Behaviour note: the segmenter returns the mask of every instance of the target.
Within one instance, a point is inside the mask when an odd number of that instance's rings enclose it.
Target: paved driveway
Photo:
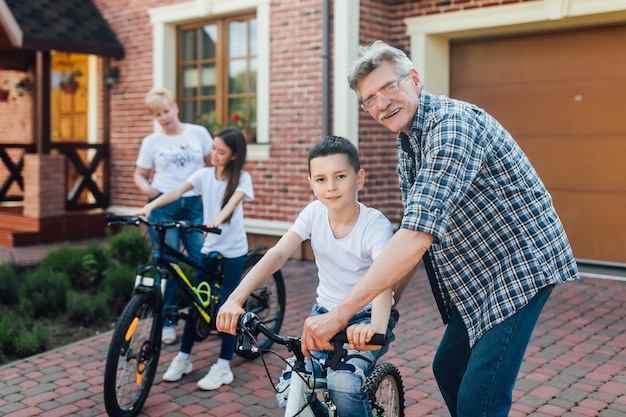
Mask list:
[[[626,282],[602,279],[586,276],[579,282],[558,286],[545,307],[526,355],[514,393],[514,405],[510,417],[535,416],[626,416]],[[111,333],[102,335],[24,360],[0,367],[0,416],[20,417],[25,416],[105,416],[102,394],[103,369]],[[236,357],[233,362],[235,379],[233,384],[212,392],[196,390],[196,381],[205,374],[219,350],[219,340],[212,336],[193,348],[194,371],[175,384],[163,382],[161,376],[167,365],[177,352],[177,346],[168,346],[162,353],[161,364],[152,390],[141,415],[150,417],[171,416],[261,417],[280,415],[261,359],[250,361]],[[405,383],[407,416],[449,416],[433,378],[430,365],[443,329],[425,276],[421,270],[419,276],[410,284],[400,305],[401,319],[396,329],[397,339],[384,359],[399,366]],[[289,261],[283,270],[288,288],[286,321],[283,329],[286,334],[300,334],[302,321],[307,315],[315,296],[316,268],[312,262]],[[277,357],[266,354],[266,364],[275,380],[283,367]]]

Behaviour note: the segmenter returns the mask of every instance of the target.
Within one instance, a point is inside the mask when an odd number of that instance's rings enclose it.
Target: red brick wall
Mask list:
[[[271,158],[266,161],[249,161],[247,168],[255,181],[256,200],[246,206],[246,215],[251,218],[284,221],[292,221],[303,206],[313,198],[306,180],[307,173],[306,158],[308,149],[321,138],[322,98],[322,8],[320,0],[275,0],[271,2],[270,71],[270,126]],[[152,29],[147,12],[150,8],[184,2],[189,0],[148,0],[142,1],[94,0],[125,48],[126,57],[118,63],[121,76],[111,90],[111,205],[138,206],[145,202],[133,183],[132,176],[141,139],[153,130],[152,121],[144,107],[144,96],[152,86]],[[380,208],[394,221],[399,221],[402,213],[396,175],[395,135],[378,126],[367,114],[361,113],[359,129],[359,144],[363,165],[368,173],[365,189],[360,195],[364,203]],[[399,1],[394,4],[379,0],[361,0],[361,44],[381,39],[408,51],[409,42],[403,22],[406,17],[537,0],[459,0]],[[31,108],[28,98],[17,98],[15,102],[0,103],[0,142],[29,141],[31,136]],[[0,71],[0,83],[6,77]]]
[[[138,191],[133,181],[135,162],[142,138],[153,131],[152,120],[144,106],[144,95],[153,87],[152,78],[152,28],[148,14],[149,9],[183,1],[166,0],[124,1],[120,0],[93,0],[125,48],[125,58],[113,64],[120,67],[120,77],[111,90],[110,109],[111,158],[110,162],[111,172],[111,205],[139,206],[144,204],[144,198]]]

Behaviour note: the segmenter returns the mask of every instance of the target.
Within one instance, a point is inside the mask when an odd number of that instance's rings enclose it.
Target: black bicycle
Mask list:
[[[176,310],[168,311],[168,320],[176,321],[180,319],[190,321],[193,325],[195,341],[202,341],[215,331],[215,318],[223,276],[222,269],[219,265],[222,256],[218,253],[210,253],[218,264],[209,269],[178,250],[166,244],[165,237],[167,229],[176,228],[186,232],[194,231],[220,234],[221,230],[183,221],[161,222],[152,222],[138,216],[116,216],[108,215],[106,219],[109,225],[115,224],[139,226],[144,225],[153,229],[156,233],[151,263],[138,269],[135,279],[135,288],[117,323],[113,333],[105,365],[103,395],[108,416],[123,417],[133,417],[139,414],[149,394],[159,362],[163,321],[163,292],[168,279],[174,279],[193,307],[191,315]],[[250,295],[243,307],[246,311],[253,312],[260,317],[266,326],[276,332],[280,331],[284,319],[286,296],[283,276],[279,269]],[[243,276],[262,258],[265,246],[249,251],[245,263]],[[179,263],[185,263],[208,278],[195,286],[180,267]],[[238,355],[250,359],[258,357],[258,353],[247,351],[236,351]],[[260,341],[262,347],[268,348],[273,342],[270,338]]]
[[[284,416],[289,417],[337,417],[336,408],[328,394],[326,377],[317,377],[311,370],[306,368],[305,358],[301,348],[301,337],[281,336],[252,312],[247,312],[240,317],[237,334],[237,350],[247,351],[259,354],[270,351],[275,354],[285,362],[291,371],[291,381]],[[404,417],[404,390],[401,375],[397,367],[390,363],[377,363],[361,388],[367,395],[371,405],[373,417]],[[359,357],[366,360],[363,356],[356,354],[349,354],[344,345],[348,340],[345,331],[335,336],[332,340],[334,346],[333,353],[325,362],[324,368],[337,369],[345,364],[350,358]],[[268,338],[278,344],[286,346],[288,351],[292,352],[295,357],[295,362],[291,363],[277,353],[269,350],[263,344],[264,337]],[[322,410],[312,407],[311,398],[320,393],[326,409]],[[373,345],[385,345],[387,341],[384,334],[376,334],[369,343]],[[269,380],[271,378],[267,366],[263,360]],[[272,381],[273,389],[278,390]]]

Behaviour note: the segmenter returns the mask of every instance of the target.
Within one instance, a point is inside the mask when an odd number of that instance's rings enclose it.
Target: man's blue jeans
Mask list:
[[[469,348],[469,340],[466,327],[456,310],[452,314],[434,359],[433,368],[435,378],[452,417],[507,417],[512,404],[512,391],[529,341],[539,316],[553,289],[552,285],[539,290],[526,306],[504,321],[488,331],[480,338],[473,348]]]
[[[150,214],[149,221],[164,221],[185,220],[195,224],[203,224],[203,207],[201,199],[198,195],[191,197],[183,197],[166,205],[156,208]],[[188,254],[195,261],[200,261],[201,257],[200,251],[204,241],[203,234],[195,231],[187,233],[176,229],[169,229],[166,233],[166,243],[178,250],[181,239]],[[177,297],[177,287],[174,279],[168,279],[165,290],[163,306],[163,314],[165,318],[168,306],[178,306]],[[178,324],[164,319],[163,327],[174,327]],[[154,231],[150,228],[150,234],[153,240],[157,237]]]

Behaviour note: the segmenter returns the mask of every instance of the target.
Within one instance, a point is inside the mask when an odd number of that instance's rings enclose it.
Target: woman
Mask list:
[[[213,140],[206,128],[198,125],[183,123],[179,120],[179,110],[173,94],[168,89],[154,88],[146,96],[146,107],[161,127],[162,131],[152,133],[143,139],[136,163],[133,181],[150,202],[162,194],[183,184],[192,173],[205,166],[209,159]],[[174,201],[153,211],[148,220],[161,221],[186,220],[192,223],[202,224],[203,214],[202,200],[193,189]],[[176,322],[169,320],[166,314],[168,309],[177,308],[177,298],[176,285],[173,280],[168,280],[164,297],[164,322],[162,340],[166,345],[176,343]],[[166,237],[166,243],[177,248],[181,239],[184,243],[187,253],[194,259],[199,261],[203,238],[200,232],[182,233],[174,229],[168,229]]]

